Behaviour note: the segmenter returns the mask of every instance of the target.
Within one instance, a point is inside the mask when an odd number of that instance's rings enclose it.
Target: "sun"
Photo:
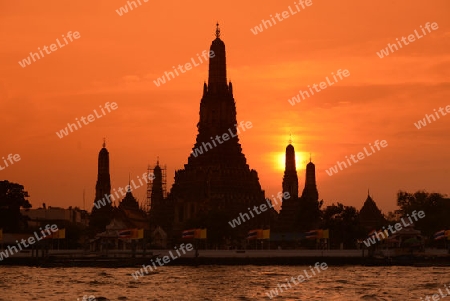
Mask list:
[[[281,152],[276,154],[275,162],[275,166],[277,170],[281,170],[284,171],[285,169],[285,152]],[[295,153],[296,163],[296,167],[297,169],[301,166],[303,165],[305,159],[302,153],[298,152]]]

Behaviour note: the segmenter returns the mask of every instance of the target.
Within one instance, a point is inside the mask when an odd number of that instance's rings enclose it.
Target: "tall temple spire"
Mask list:
[[[216,32],[216,39],[213,40],[210,48],[214,53],[209,62],[209,77],[208,84],[204,85],[203,94],[200,105],[200,109],[197,140],[193,149],[193,154],[188,158],[189,162],[193,161],[200,165],[202,161],[210,163],[217,162],[233,166],[241,166],[246,164],[246,160],[239,143],[238,133],[236,129],[236,107],[232,92],[232,84],[227,85],[226,72],[225,44],[219,37],[220,30],[217,24]],[[211,140],[217,136],[221,137],[225,133],[232,137],[225,143],[217,143]],[[197,157],[197,151],[207,148],[208,152]]]
[[[226,57],[225,46],[224,42],[220,38],[220,29],[218,23],[216,25],[216,39],[212,43],[210,49],[215,55],[211,55],[209,62],[209,74],[208,85],[210,90],[213,89],[221,90],[227,87],[226,68]]]
[[[103,142],[103,147],[100,151],[98,157],[98,174],[96,188],[96,200],[104,198],[104,194],[110,194],[111,187],[110,183],[109,162],[109,153],[105,146],[105,142]]]
[[[108,197],[109,198],[111,194],[111,187],[109,165],[109,153],[105,146],[106,146],[105,141],[103,143],[103,147],[100,151],[98,157],[98,172],[96,185],[95,190],[96,191],[95,196],[94,205],[92,209],[92,213],[90,223],[90,225],[96,229],[100,230],[104,230],[106,225],[110,223],[112,208],[111,202],[105,202],[105,198]]]
[[[315,166],[311,161],[307,164],[306,169],[305,186],[303,191],[302,194],[302,199],[306,199],[314,201],[318,201],[318,192],[316,184],[315,170]]]
[[[298,195],[298,178],[296,168],[295,150],[291,143],[286,147],[285,162],[285,168],[282,186],[284,192],[289,192],[292,199],[297,199]]]
[[[299,211],[300,205],[298,197],[298,178],[296,169],[295,150],[292,144],[291,138],[286,148],[285,169],[282,184],[282,189],[283,193],[289,193],[289,198],[283,198],[282,203],[279,219],[279,223],[277,223],[278,230],[283,231],[295,231],[295,227],[297,218]]]
[[[227,83],[226,58],[225,44],[221,39],[221,33],[218,24],[216,24],[215,37],[210,46],[209,73],[207,84],[203,84],[203,94],[200,102],[198,127],[198,134],[187,163],[184,168],[176,171],[173,185],[167,198],[172,209],[170,217],[173,222],[172,229],[177,232],[182,230],[187,221],[199,218],[210,212],[215,212],[224,216],[235,216],[251,207],[265,201],[265,196],[260,184],[257,171],[250,169],[239,141],[236,114],[236,104],[232,91],[232,85]],[[243,235],[249,230],[255,227],[268,227],[276,213],[275,209],[271,209],[253,218],[242,227],[236,230]],[[161,191],[159,183],[158,168],[155,167],[152,194]],[[159,209],[154,208],[152,218],[162,217],[164,213],[158,213]],[[154,199],[152,195],[151,200],[152,209]],[[223,141],[219,139],[225,137]]]
[[[219,24],[217,21],[216,26],[216,38],[219,39],[220,37],[220,31]]]

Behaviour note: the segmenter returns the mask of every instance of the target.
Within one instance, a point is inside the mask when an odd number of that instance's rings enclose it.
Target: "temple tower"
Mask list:
[[[150,224],[154,229],[158,226],[162,227],[166,231],[171,228],[171,226],[173,219],[173,209],[170,202],[165,198],[165,168],[161,168],[158,160],[156,165],[152,171],[154,176],[153,181],[148,183],[152,187],[147,191],[149,192],[150,212],[149,211],[150,219]]]
[[[107,201],[108,197],[111,193],[111,188],[109,166],[109,153],[106,148],[106,144],[104,140],[103,146],[99,153],[98,158],[98,172],[96,186],[96,191],[94,203],[98,206],[93,205],[90,221],[90,225],[94,230],[99,231],[104,230],[106,225],[109,224],[112,217],[112,203]]]
[[[292,199],[298,199],[298,178],[296,168],[295,149],[290,142],[286,148],[285,161],[285,168],[282,186],[284,192],[289,192]]]
[[[301,198],[304,200],[313,201],[318,201],[319,198],[316,184],[315,169],[315,165],[310,161],[306,167],[305,186],[303,190]]]
[[[368,231],[381,228],[386,222],[386,221],[381,211],[378,207],[376,203],[370,195],[369,190],[367,197],[359,213],[359,218],[362,226],[364,226]]]
[[[286,147],[285,160],[285,168],[282,186],[283,193],[288,192],[290,196],[289,198],[283,198],[280,214],[278,221],[278,225],[277,230],[287,232],[295,231],[296,221],[298,217],[299,208],[300,204],[298,197],[298,178],[296,168],[295,150],[290,140],[288,146]]]
[[[197,125],[198,132],[195,144],[184,168],[175,172],[175,180],[168,197],[173,205],[173,231],[181,231],[188,221],[214,214],[223,219],[222,226],[230,228],[226,222],[242,213],[248,212],[248,208],[265,203],[264,192],[261,188],[256,170],[250,170],[240,144],[238,136],[241,132],[237,129],[236,108],[231,81],[227,84],[226,67],[226,55],[225,44],[220,38],[220,30],[217,23],[215,39],[211,43],[210,50],[215,54],[210,57],[208,84],[204,83],[203,94],[200,104],[199,121]],[[274,210],[272,209],[251,218],[235,229],[242,234],[250,228],[259,227],[268,227]]]
[[[106,144],[104,140],[103,146],[99,153],[98,158],[98,173],[96,185],[96,195],[95,200],[101,200],[105,195],[109,195],[111,192],[110,176],[109,167],[109,153],[106,148]]]

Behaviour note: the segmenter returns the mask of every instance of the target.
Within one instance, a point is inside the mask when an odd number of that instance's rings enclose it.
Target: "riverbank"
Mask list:
[[[435,250],[435,252],[428,252],[412,254],[397,254],[393,252],[388,256],[368,256],[367,250],[320,250],[199,250],[197,257],[194,251],[186,254],[173,261],[168,265],[184,265],[188,266],[209,265],[296,265],[300,266],[312,264],[316,262],[325,262],[331,266],[355,265],[372,266],[386,266],[390,265],[411,266],[450,266],[450,255],[446,254],[445,250]],[[170,250],[155,250],[131,253],[130,251],[88,252],[77,250],[49,250],[48,254],[32,257],[28,254],[19,253],[2,261],[0,265],[16,265],[50,267],[132,267],[147,264],[158,257],[168,256]]]

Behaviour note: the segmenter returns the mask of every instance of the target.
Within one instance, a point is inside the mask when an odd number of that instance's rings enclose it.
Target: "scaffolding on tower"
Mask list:
[[[167,168],[165,164],[163,167],[159,166],[159,158],[155,167],[157,166],[161,169],[162,181],[162,194],[163,198],[167,198],[166,182],[167,184]],[[147,201],[145,207],[146,212],[149,213],[152,207],[152,196],[153,186],[154,180],[152,181],[148,181],[147,184]],[[154,174],[154,172],[155,168],[151,168],[151,167],[149,164],[147,174]]]

